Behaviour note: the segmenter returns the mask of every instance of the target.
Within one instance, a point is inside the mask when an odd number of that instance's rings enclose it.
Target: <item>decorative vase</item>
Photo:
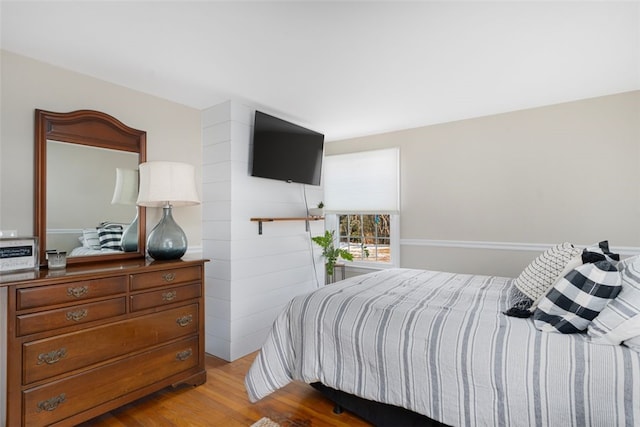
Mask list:
[[[172,216],[172,207],[169,205],[163,207],[163,214],[161,220],[153,229],[149,235],[147,241],[147,252],[154,260],[172,260],[181,258],[186,253],[187,247],[187,240],[186,235],[182,229],[175,221]]]
[[[125,227],[121,239],[121,247],[124,252],[134,252],[138,250],[138,208],[136,205],[136,214],[134,219],[132,223]]]

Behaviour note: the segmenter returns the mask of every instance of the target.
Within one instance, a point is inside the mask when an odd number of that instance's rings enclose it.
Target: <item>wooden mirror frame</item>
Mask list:
[[[91,110],[79,110],[67,113],[58,113],[35,109],[35,197],[34,234],[39,238],[39,258],[41,266],[46,266],[47,206],[47,141],[52,140],[88,146],[129,152],[138,154],[138,163],[146,162],[146,132],[128,127],[117,119],[105,113]],[[145,207],[138,207],[138,250],[134,252],[86,256],[67,257],[67,264],[72,264],[121,260],[145,257],[146,215]]]

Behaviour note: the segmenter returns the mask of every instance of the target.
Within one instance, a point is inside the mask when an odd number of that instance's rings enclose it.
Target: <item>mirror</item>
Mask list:
[[[137,193],[137,166],[146,160],[146,132],[130,128],[108,114],[90,110],[81,110],[68,113],[59,113],[36,110],[35,125],[35,234],[39,239],[40,264],[46,266],[46,250],[67,251],[67,264],[145,257],[145,208],[134,206]],[[122,238],[123,233],[130,238]],[[126,231],[130,225],[131,232]]]

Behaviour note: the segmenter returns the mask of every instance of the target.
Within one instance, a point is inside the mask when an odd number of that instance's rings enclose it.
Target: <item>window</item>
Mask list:
[[[325,211],[339,213],[397,213],[399,209],[399,149],[395,148],[326,156],[324,164],[324,175]]]
[[[391,263],[391,215],[387,214],[346,214],[338,216],[339,229],[337,234],[342,248],[346,249],[354,256],[354,261],[371,262]]]
[[[354,263],[365,268],[387,267],[399,265],[399,183],[400,152],[398,148],[383,149],[325,156],[324,181],[325,223],[328,230],[335,230],[335,236],[342,248],[348,250],[354,257]]]

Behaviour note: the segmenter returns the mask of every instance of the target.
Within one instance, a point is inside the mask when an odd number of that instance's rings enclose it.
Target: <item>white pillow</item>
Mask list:
[[[639,335],[629,339],[625,340],[624,343],[626,346],[637,352],[640,352],[640,333]]]
[[[635,255],[623,259],[618,263],[617,267],[620,272],[623,272],[626,267],[634,262],[639,259],[640,259],[640,255]]]
[[[88,228],[83,230],[83,239],[84,237],[83,246],[91,249],[101,249],[98,230],[95,228]]]
[[[555,283],[568,264],[582,253],[582,250],[574,247],[571,243],[565,242],[549,249],[532,261],[519,276],[515,279],[514,284],[521,292],[534,301],[530,309],[533,310],[536,305],[535,303],[540,300]]]
[[[640,335],[637,331],[639,326],[640,318],[640,258],[636,258],[626,266],[621,274],[622,282],[622,289],[616,298],[608,303],[602,311],[593,321],[586,330],[594,343],[617,345],[626,340],[634,337]]]

